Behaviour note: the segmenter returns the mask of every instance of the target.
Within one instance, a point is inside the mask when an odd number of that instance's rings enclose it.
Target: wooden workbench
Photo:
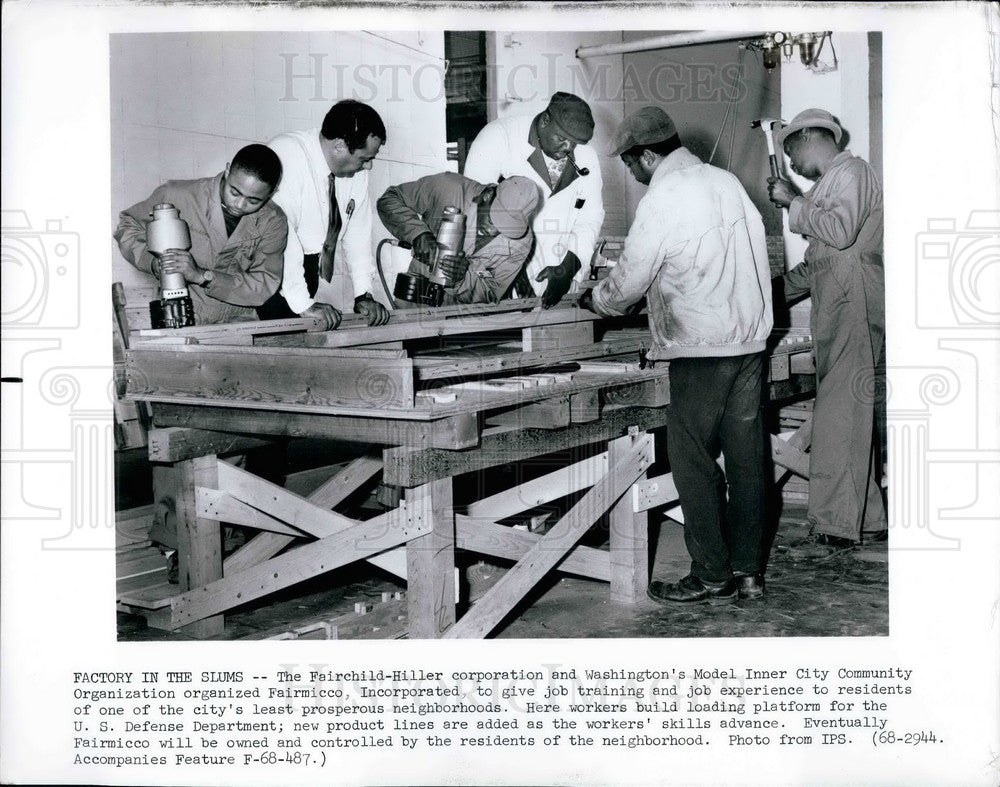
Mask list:
[[[668,475],[647,479],[654,456],[651,430],[664,426],[669,395],[666,364],[640,365],[639,352],[651,343],[642,321],[623,327],[565,303],[543,312],[533,300],[395,312],[389,325],[370,329],[351,317],[335,332],[320,332],[301,319],[132,333],[126,363],[129,397],[151,403],[154,427],[148,434],[157,510],[176,527],[181,582],[120,595],[118,608],[145,615],[151,625],[208,638],[221,632],[225,611],[362,559],[406,579],[409,637],[486,637],[548,572],[555,569],[609,583],[611,600],[631,604],[643,596],[648,576],[647,510],[677,497]],[[219,458],[247,450],[277,436],[334,438],[378,447],[330,477],[306,498]],[[562,450],[574,458],[542,476],[475,499],[456,511],[454,485],[494,467],[538,459]],[[455,549],[517,561],[501,580],[456,621]],[[384,486],[402,489],[398,506],[368,520],[353,519],[335,510],[344,500],[380,474]],[[509,527],[510,518],[573,495],[571,506],[545,534]],[[223,561],[219,533],[220,521],[252,528],[260,533]],[[578,545],[582,536],[608,514],[609,550]],[[777,380],[789,371],[784,361],[771,365]],[[810,346],[798,341],[794,349],[806,354]]]

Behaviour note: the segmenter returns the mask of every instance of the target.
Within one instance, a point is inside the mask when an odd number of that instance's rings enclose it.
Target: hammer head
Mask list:
[[[763,117],[763,118],[753,120],[750,124],[752,128],[760,128],[762,127],[768,131],[772,131],[773,124],[782,122],[780,118]]]

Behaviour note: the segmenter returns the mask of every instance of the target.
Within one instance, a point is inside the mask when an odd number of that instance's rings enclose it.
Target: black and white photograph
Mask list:
[[[2,782],[16,784],[996,784],[1000,746],[998,602],[1000,425],[996,400],[1000,332],[1000,78],[996,6],[564,4],[135,4],[4,4],[3,245]]]

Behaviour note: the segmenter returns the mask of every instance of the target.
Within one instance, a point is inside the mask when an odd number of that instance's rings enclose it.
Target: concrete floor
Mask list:
[[[787,546],[808,532],[804,520],[805,509],[786,506],[778,523],[767,571],[767,593],[764,599],[725,606],[662,606],[646,599],[633,606],[611,604],[605,583],[553,574],[539,585],[493,635],[499,638],[594,638],[788,636],[888,636],[888,566],[886,541],[825,558],[795,559]],[[261,633],[321,615],[332,617],[351,613],[356,602],[376,602],[384,591],[406,590],[393,578],[364,565],[348,567],[226,616],[226,629],[221,639],[259,638]],[[688,562],[681,525],[658,515],[651,536],[657,536],[652,577],[672,582],[687,574]],[[123,641],[187,640],[187,635],[147,629],[143,619],[119,613],[119,639]],[[480,596],[506,569],[499,563],[474,562],[466,565],[465,578],[472,599]]]

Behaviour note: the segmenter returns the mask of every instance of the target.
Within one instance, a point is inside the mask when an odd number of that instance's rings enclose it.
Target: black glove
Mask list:
[[[444,254],[439,257],[437,262],[438,268],[453,284],[453,286],[458,284],[464,280],[467,271],[469,267],[469,259],[463,250],[454,255],[448,254]]]
[[[381,326],[388,322],[389,318],[389,313],[387,309],[375,300],[369,292],[355,298],[353,311],[357,314],[364,315],[369,326]]]
[[[583,290],[577,303],[579,308],[588,310],[596,313],[593,303],[593,291],[591,287]]]
[[[581,264],[579,260],[573,252],[567,251],[561,263],[556,266],[550,266],[542,270],[536,277],[536,281],[549,280],[546,289],[542,296],[542,302],[543,308],[549,308],[557,304],[570,288],[575,274],[580,270]]]
[[[435,235],[431,232],[427,231],[417,236],[412,242],[412,247],[414,255],[419,262],[425,265],[430,265],[433,261],[433,257],[438,245]]]

